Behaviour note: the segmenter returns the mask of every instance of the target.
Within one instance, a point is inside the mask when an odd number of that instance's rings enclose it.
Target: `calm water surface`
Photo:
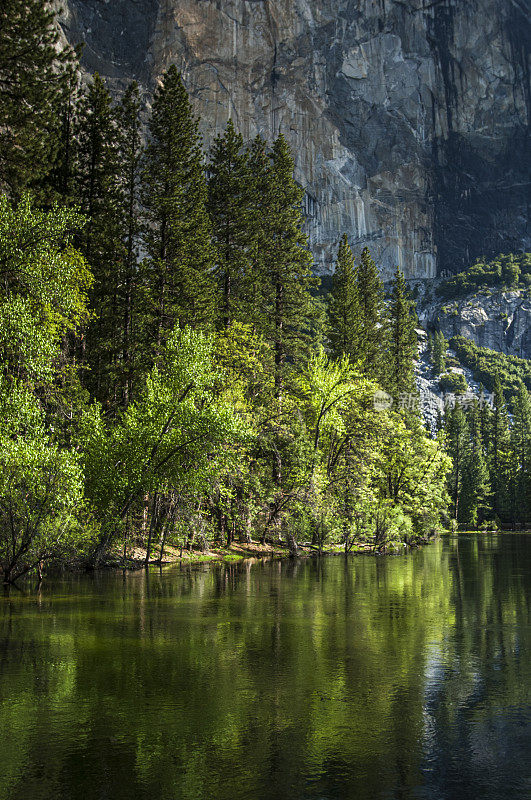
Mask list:
[[[501,534],[448,538],[411,555],[379,558],[360,557],[199,568],[189,571],[173,568],[163,573],[72,577],[46,583],[39,594],[15,592],[0,600],[0,799],[13,800],[226,800],[423,798],[427,800],[525,798],[531,797],[530,630],[531,534]]]

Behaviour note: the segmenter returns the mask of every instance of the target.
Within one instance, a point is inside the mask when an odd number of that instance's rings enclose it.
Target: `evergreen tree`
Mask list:
[[[54,168],[59,138],[60,109],[69,78],[69,67],[76,61],[72,48],[60,46],[55,12],[45,0],[3,0],[0,9],[0,187],[17,199],[26,188],[36,188]]]
[[[466,417],[460,405],[456,405],[447,411],[446,420],[447,453],[452,457],[452,469],[449,476],[449,488],[453,506],[453,519],[458,520],[460,512],[460,503],[463,480],[466,465],[469,458],[469,431]]]
[[[416,320],[412,308],[413,304],[408,298],[407,289],[402,271],[397,266],[394,277],[391,300],[387,310],[387,323],[386,327],[388,351],[388,361],[384,383],[385,388],[396,397],[407,393],[411,394],[416,392],[416,386],[414,370],[414,361],[418,355],[417,335],[415,329]]]
[[[521,381],[517,397],[514,402],[513,424],[511,429],[510,454],[510,491],[513,522],[526,523],[531,519],[531,396]]]
[[[480,384],[479,405],[479,410],[480,432],[483,451],[485,455],[487,465],[488,467],[490,462],[491,444],[490,436],[492,428],[492,414],[493,412],[482,384]]]
[[[229,119],[225,132],[214,139],[209,166],[208,198],[208,208],[211,218],[217,259],[216,272],[223,298],[221,320],[224,326],[228,326],[236,318],[247,322],[245,311],[242,316],[243,287],[245,278],[249,273],[254,241],[256,237],[256,223],[257,215],[253,213],[252,196],[249,168],[249,153],[244,148],[243,138],[235,129],[233,122]]]
[[[77,131],[75,197],[88,220],[79,244],[94,274],[94,282],[90,300],[95,316],[89,326],[83,345],[83,358],[91,369],[84,382],[102,402],[114,401],[116,393],[116,363],[120,346],[119,328],[116,324],[117,314],[117,290],[120,263],[123,257],[120,222],[121,218],[120,197],[118,181],[119,167],[118,130],[109,92],[100,76],[96,72],[80,103]]]
[[[347,354],[351,362],[355,361],[357,356],[359,333],[358,327],[359,319],[358,301],[356,287],[354,258],[345,233],[340,244],[332,282],[332,286],[329,298],[329,339],[332,355],[337,358]]]
[[[466,455],[463,471],[461,501],[459,511],[459,520],[476,528],[479,522],[484,518],[489,506],[490,487],[488,470],[484,456],[481,433],[481,425],[479,405],[477,400],[468,411],[467,419],[470,436],[470,446]]]
[[[253,139],[248,150],[249,187],[251,216],[250,224],[253,230],[250,252],[249,268],[242,280],[242,301],[245,311],[246,321],[250,323],[255,332],[264,333],[268,326],[266,316],[270,309],[269,301],[270,297],[269,276],[267,257],[269,247],[271,178],[271,161],[265,140],[259,135]]]
[[[360,332],[358,349],[360,358],[368,374],[372,377],[382,377],[382,353],[384,349],[384,295],[383,284],[376,265],[371,256],[368,248],[364,248],[356,272],[356,284],[359,312],[359,326]]]
[[[136,335],[135,324],[136,296],[138,273],[138,261],[140,226],[139,209],[140,180],[142,151],[139,89],[136,83],[132,83],[126,91],[117,110],[119,153],[119,169],[118,178],[122,255],[121,271],[118,294],[119,304],[119,315],[122,322],[121,349],[121,385],[122,399],[126,405],[131,398],[134,370]]]
[[[507,511],[508,495],[507,497],[510,441],[509,422],[504,395],[499,376],[497,373],[494,384],[494,408],[491,419],[491,425],[490,440],[491,444],[490,465],[490,479],[493,492],[493,509],[499,518],[503,518]]]
[[[262,200],[262,235],[259,268],[262,274],[259,282],[263,288],[264,302],[260,317],[259,332],[273,345],[275,364],[275,395],[281,397],[287,371],[292,360],[302,358],[308,351],[314,307],[310,290],[319,283],[312,273],[313,261],[303,229],[303,220],[301,206],[303,192],[293,178],[294,163],[285,137],[281,134],[274,143],[266,190]]]
[[[57,150],[53,168],[45,181],[44,194],[67,203],[72,201],[74,193],[77,123],[81,93],[81,86],[79,66],[77,60],[65,66],[64,82],[57,113]]]
[[[146,212],[143,241],[147,256],[143,268],[146,347],[160,346],[165,336],[176,324],[207,328],[212,325],[215,311],[215,291],[212,275],[215,263],[210,223],[206,207],[207,193],[198,124],[181,77],[173,64],[166,73],[154,97],[143,176],[142,202]]]

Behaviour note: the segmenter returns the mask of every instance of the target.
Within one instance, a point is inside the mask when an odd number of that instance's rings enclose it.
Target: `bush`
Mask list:
[[[462,394],[466,393],[468,386],[467,382],[463,374],[459,373],[448,373],[441,376],[439,380],[439,387],[443,393]]]
[[[519,387],[519,380],[523,381],[528,390],[531,390],[531,361],[508,355],[487,348],[479,347],[469,340],[462,337],[453,337],[449,343],[458,357],[461,364],[472,371],[475,380],[482,384],[489,392],[493,392],[496,375],[499,376],[505,396],[509,399],[517,395]]]
[[[458,359],[452,356],[447,356],[446,361],[446,366],[449,367],[454,367],[459,368],[461,365]]]
[[[500,255],[490,262],[485,262],[480,259],[466,271],[460,273],[440,284],[437,289],[437,294],[446,299],[458,298],[488,287],[497,287],[501,289],[513,289],[524,288],[529,285],[531,274],[531,253]]]

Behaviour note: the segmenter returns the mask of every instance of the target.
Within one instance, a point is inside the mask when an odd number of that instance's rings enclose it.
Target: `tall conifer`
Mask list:
[[[272,342],[275,356],[275,384],[277,397],[281,394],[289,362],[304,355],[309,345],[313,305],[310,290],[319,283],[312,273],[313,260],[308,245],[307,235],[303,232],[302,200],[303,192],[294,179],[294,162],[284,135],[280,134],[273,146],[266,208],[263,209],[264,237],[266,248],[262,255],[262,267],[265,273],[266,311],[263,320],[266,337]]]
[[[496,375],[494,386],[494,408],[491,419],[491,430],[490,439],[491,445],[490,476],[493,493],[493,504],[495,512],[501,519],[507,509],[508,496],[507,498],[510,440],[509,421],[505,399],[499,376]]]
[[[132,83],[126,91],[117,109],[117,117],[120,166],[118,176],[121,237],[123,247],[118,291],[119,315],[121,322],[121,390],[124,403],[130,401],[133,384],[136,342],[135,315],[138,310],[136,306],[137,294],[139,241],[140,231],[139,202],[142,149],[140,110],[141,105],[138,84]]]
[[[265,333],[269,323],[267,316],[270,312],[270,294],[268,264],[270,218],[271,208],[271,160],[265,140],[259,134],[253,140],[248,148],[249,191],[250,197],[250,225],[253,230],[249,256],[249,267],[242,281],[242,300],[247,320],[256,332]]]
[[[407,289],[402,271],[397,266],[394,277],[391,300],[387,310],[387,320],[386,327],[388,354],[384,380],[384,386],[396,397],[408,393],[416,393],[416,388],[414,370],[414,361],[417,357],[418,353],[417,337],[415,329],[415,317],[413,311],[413,305],[408,296]]]
[[[489,475],[482,446],[481,427],[479,404],[476,400],[467,413],[467,421],[469,430],[470,442],[464,460],[461,500],[459,512],[459,519],[475,528],[484,518],[489,507],[490,488]]]
[[[154,96],[143,176],[142,202],[146,212],[143,241],[148,256],[143,265],[144,299],[147,346],[154,341],[159,347],[165,335],[176,324],[207,328],[212,325],[215,312],[215,289],[212,275],[215,263],[211,227],[206,207],[207,190],[198,124],[180,74],[173,64],[166,73]]]
[[[531,397],[524,384],[520,382],[518,393],[514,401],[514,409],[511,433],[511,454],[510,481],[512,504],[512,514],[514,522],[525,523],[531,521]]]
[[[249,321],[244,312],[242,317],[243,285],[249,273],[256,230],[256,217],[253,213],[249,165],[249,152],[245,150],[242,136],[236,131],[233,122],[229,119],[225,132],[214,139],[209,166],[208,197],[208,209],[211,217],[217,261],[216,272],[223,300],[219,319],[226,327],[237,317],[241,317],[245,322]]]
[[[119,168],[118,131],[110,94],[100,76],[96,72],[81,101],[77,123],[77,143],[74,197],[87,219],[81,238],[81,248],[95,277],[90,300],[96,317],[90,323],[83,346],[84,357],[91,369],[85,381],[101,402],[113,402],[116,392],[116,364],[119,353],[119,329],[116,324],[117,310],[117,295],[120,265],[123,255],[123,243],[121,239],[121,213],[118,176]]]
[[[356,270],[356,282],[359,307],[359,325],[360,329],[359,346],[359,354],[368,374],[373,377],[381,377],[382,369],[382,362],[381,355],[384,348],[384,293],[383,284],[377,268],[368,248],[364,248]]]
[[[77,60],[73,48],[60,46],[55,12],[47,0],[2,0],[0,7],[0,186],[17,199],[25,189],[38,187],[54,168],[60,137],[60,109],[68,81],[69,67]]]
[[[436,331],[434,335],[433,344],[432,360],[434,368],[435,374],[439,375],[444,372],[446,365],[447,342],[442,331]]]
[[[462,408],[457,404],[447,411],[445,430],[446,429],[447,450],[452,459],[452,468],[449,478],[449,488],[453,506],[453,519],[458,520],[460,513],[460,506],[461,494],[466,465],[469,457],[470,445],[468,423]]]
[[[358,354],[359,324],[359,311],[355,275],[355,262],[346,234],[344,234],[340,244],[334,272],[329,300],[329,338],[332,355],[337,358],[345,353],[353,363],[356,359]]]

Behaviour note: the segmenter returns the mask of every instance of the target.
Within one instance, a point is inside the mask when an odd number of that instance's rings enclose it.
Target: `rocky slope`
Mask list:
[[[259,132],[271,139],[280,129],[289,136],[297,161],[297,177],[306,190],[306,203],[312,247],[322,271],[330,268],[338,238],[346,230],[357,251],[368,243],[387,272],[399,263],[409,277],[428,278],[445,269],[457,272],[478,256],[526,247],[528,186],[527,135],[531,104],[529,81],[529,10],[524,0],[152,0],[68,0],[62,26],[71,42],[85,41],[84,62],[88,70],[99,70],[118,89],[135,77],[150,93],[162,71],[174,62],[181,68],[196,104],[207,143],[231,115],[247,138]]]
[[[447,339],[459,335],[470,339],[480,346],[523,358],[531,358],[531,300],[525,291],[505,291],[484,290],[459,300],[434,302],[423,308],[420,313],[420,319],[425,328],[441,330]]]

